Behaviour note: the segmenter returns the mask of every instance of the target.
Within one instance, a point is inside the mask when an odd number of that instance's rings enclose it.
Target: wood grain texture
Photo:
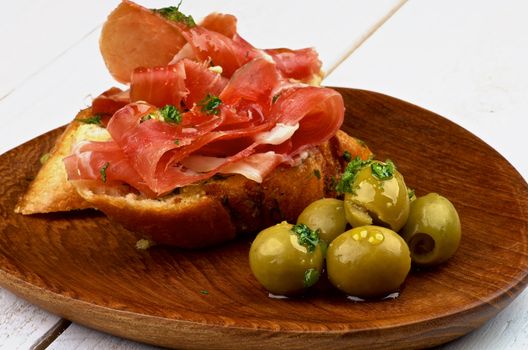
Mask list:
[[[35,174],[40,156],[59,131],[46,134],[0,157],[0,172],[4,179],[0,192],[0,284],[36,304],[72,321],[122,337],[168,347],[226,349],[262,349],[275,348],[304,349],[308,345],[329,349],[406,349],[433,346],[458,337],[478,327],[495,315],[523,290],[528,280],[528,187],[520,175],[496,152],[477,138],[449,121],[413,105],[379,94],[357,90],[339,89],[346,101],[347,117],[344,130],[365,140],[381,159],[388,157],[394,160],[410,185],[420,194],[436,191],[451,199],[459,211],[464,234],[459,252],[447,264],[428,271],[415,271],[408,277],[399,299],[355,304],[322,282],[311,295],[298,299],[271,299],[252,277],[247,262],[250,239],[241,239],[209,250],[187,251],[157,247],[145,252],[134,250],[135,235],[111,224],[103,215],[91,212],[25,217],[13,214],[14,203],[27,185],[26,178]]]

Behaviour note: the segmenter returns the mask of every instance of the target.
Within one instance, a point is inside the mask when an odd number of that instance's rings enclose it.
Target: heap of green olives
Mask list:
[[[286,295],[300,294],[317,282],[323,271],[323,264],[325,260],[328,280],[338,289],[351,296],[362,298],[379,298],[399,290],[410,270],[412,264],[430,266],[446,262],[456,251],[461,240],[461,227],[457,211],[449,200],[433,192],[420,198],[407,188],[403,177],[391,161],[364,160],[356,158],[349,162],[336,189],[345,199],[323,198],[308,205],[299,216],[296,225],[283,222],[260,232],[252,244],[249,256],[251,270],[259,282],[273,294]]]

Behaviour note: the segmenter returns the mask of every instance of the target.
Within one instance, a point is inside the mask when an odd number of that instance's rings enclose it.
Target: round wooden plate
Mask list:
[[[45,215],[24,216],[12,213],[15,203],[38,170],[40,155],[47,151],[62,130],[54,130],[0,156],[0,284],[31,302],[72,321],[119,336],[168,347],[196,349],[305,349],[310,346],[315,349],[407,349],[433,346],[461,336],[478,327],[495,315],[523,290],[528,280],[528,185],[505,159],[475,136],[438,115],[405,102],[376,93],[349,89],[338,89],[344,95],[347,111],[343,130],[366,141],[380,159],[391,158],[403,173],[409,186],[416,189],[418,195],[436,191],[451,199],[459,211],[463,229],[463,237],[459,251],[449,262],[435,269],[411,272],[397,299],[372,302],[354,302],[332,288],[323,280],[311,294],[295,299],[271,299],[252,276],[248,266],[248,250],[252,238],[243,238],[209,250],[189,251],[160,247],[140,252],[134,248],[137,237],[116,225],[95,211]]]

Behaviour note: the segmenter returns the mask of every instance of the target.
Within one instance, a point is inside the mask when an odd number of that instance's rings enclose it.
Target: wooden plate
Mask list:
[[[61,129],[52,131],[0,156],[0,284],[31,302],[72,321],[119,336],[168,347],[203,349],[305,349],[309,346],[315,349],[407,349],[432,346],[454,339],[478,327],[495,315],[523,290],[528,280],[528,188],[523,179],[502,156],[473,135],[442,117],[408,103],[378,93],[340,88],[346,102],[347,112],[344,130],[365,140],[381,159],[388,157],[395,161],[410,186],[420,194],[436,191],[450,198],[460,213],[463,230],[462,243],[454,258],[444,265],[428,271],[412,271],[398,299],[373,302],[355,302],[336,292],[323,281],[314,292],[304,298],[283,300],[270,298],[251,275],[247,258],[250,238],[240,239],[213,249],[192,252],[160,247],[142,253],[133,248],[137,238],[94,211],[61,214],[26,216],[13,214],[14,204],[38,169],[40,155],[46,152]]]

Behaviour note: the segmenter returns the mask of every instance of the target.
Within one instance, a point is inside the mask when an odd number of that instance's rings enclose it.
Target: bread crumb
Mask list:
[[[136,242],[136,246],[135,244],[137,250],[146,250],[153,246],[157,245],[156,244],[155,242],[147,239],[141,239]]]

